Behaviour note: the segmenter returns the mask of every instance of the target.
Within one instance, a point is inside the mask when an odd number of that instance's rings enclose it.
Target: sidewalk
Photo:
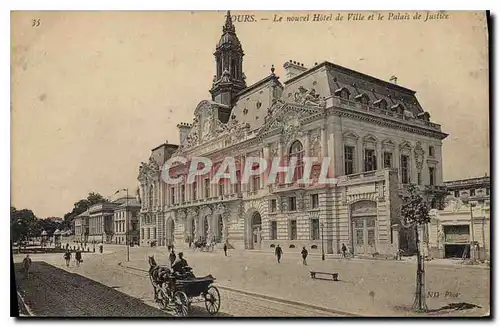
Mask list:
[[[365,256],[363,257],[354,257],[347,259],[343,259],[341,254],[325,254],[325,260],[337,260],[368,261],[386,262],[416,265],[417,256],[404,257],[400,260],[394,260],[382,258]],[[490,266],[486,264],[470,265],[463,264],[463,260],[451,259],[433,259],[429,261],[425,261],[425,266],[437,266],[453,268],[459,268],[484,269],[489,270]],[[274,249],[264,250],[260,249],[256,250],[248,250],[234,249],[227,252],[230,253],[238,253],[264,255],[274,256]],[[192,248],[184,247],[175,248],[175,252],[182,252],[187,253],[194,252]],[[283,250],[283,256],[295,256],[299,255],[300,249],[299,249],[294,252]],[[322,257],[321,253],[309,253],[308,257],[313,258],[320,258]],[[156,247],[157,251],[164,253],[169,253],[168,249],[165,247]],[[215,249],[212,253],[221,253],[222,249]]]

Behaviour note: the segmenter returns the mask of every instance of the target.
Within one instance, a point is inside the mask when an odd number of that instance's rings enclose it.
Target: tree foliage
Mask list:
[[[62,225],[63,229],[68,229],[71,227],[73,219],[84,212],[93,205],[100,203],[110,202],[100,194],[95,192],[90,192],[87,197],[76,202],[71,212],[66,213],[64,216],[64,221]]]
[[[415,185],[408,185],[408,186],[402,197],[403,204],[402,205],[401,212],[402,226],[409,227],[415,225],[422,225],[430,222],[431,219],[429,215],[430,208],[427,202],[424,197],[419,190]]]
[[[11,206],[11,217],[10,221],[11,229],[11,241],[16,242],[28,240],[29,236],[35,232],[37,219],[33,212],[28,209],[17,210],[16,208]]]

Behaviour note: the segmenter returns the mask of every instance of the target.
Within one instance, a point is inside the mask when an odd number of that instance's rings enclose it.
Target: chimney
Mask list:
[[[290,60],[284,64],[283,67],[285,68],[286,72],[286,78],[287,80],[292,78],[297,75],[307,70],[303,63],[301,63],[294,61]]]
[[[181,146],[184,142],[192,126],[191,124],[185,123],[181,123],[177,125],[177,128],[179,129],[180,141]]]

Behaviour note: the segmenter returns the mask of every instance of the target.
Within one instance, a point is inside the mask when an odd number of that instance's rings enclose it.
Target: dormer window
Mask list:
[[[334,92],[335,96],[337,96],[341,98],[346,99],[348,100],[350,97],[350,92],[347,88],[343,87],[339,89],[338,89]]]
[[[356,101],[361,103],[367,105],[369,104],[369,100],[370,100],[368,96],[364,93],[360,93],[362,94],[357,95],[355,98]]]
[[[375,101],[374,101],[373,105],[378,108],[386,110],[387,108],[387,101],[384,99],[379,99]]]

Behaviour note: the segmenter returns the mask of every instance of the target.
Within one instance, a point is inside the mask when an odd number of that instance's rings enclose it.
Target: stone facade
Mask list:
[[[433,188],[442,186],[442,140],[447,136],[437,124],[430,122],[430,115],[422,109],[413,91],[325,61],[309,69],[296,61],[284,63],[288,79],[281,84],[273,66],[270,75],[247,88],[241,70],[243,53],[229,14],[215,54],[217,69],[211,92],[212,100],[202,100],[195,109],[193,123],[179,123],[180,145],[160,162],[153,159],[140,167],[142,208],[141,213],[141,230],[154,229],[158,231],[156,237],[144,238],[141,231],[141,241],[157,241],[161,245],[185,246],[189,241],[206,238],[244,249],[269,249],[279,244],[284,248],[298,248],[305,246],[313,252],[324,248],[325,253],[339,253],[343,243],[356,254],[393,253],[400,247],[398,230],[400,203],[399,192],[402,184],[412,183]],[[241,177],[246,158],[257,157],[269,160],[278,158],[285,163],[293,157],[299,158],[299,170],[290,182],[281,177],[274,183],[269,183],[266,174],[252,178],[249,184],[209,183],[213,173],[197,177],[195,183],[186,183],[186,166],[179,164],[170,169],[169,174],[183,179],[183,183],[171,185],[161,182],[160,166],[173,155],[188,158],[209,157],[217,168],[227,156],[236,159],[237,176]],[[303,168],[302,157],[314,157],[311,174],[312,185],[300,184],[297,178]],[[317,184],[323,159],[327,160],[328,176],[338,179],[335,183],[328,185]]]
[[[139,244],[140,237],[139,226],[139,218],[140,204],[138,200],[132,197],[132,198],[129,197],[127,201],[116,208],[114,212],[113,222],[114,232],[112,239],[112,242],[116,244],[127,244],[127,240],[135,244]],[[128,226],[126,225],[128,221]]]
[[[469,256],[469,246],[475,241],[478,252],[475,257],[481,260],[490,259],[490,177],[484,177],[482,178],[477,178],[445,182],[449,193],[446,199],[446,207],[442,210],[433,210],[431,222],[428,227],[429,251],[430,256],[435,258],[456,257],[462,257],[464,252]]]

